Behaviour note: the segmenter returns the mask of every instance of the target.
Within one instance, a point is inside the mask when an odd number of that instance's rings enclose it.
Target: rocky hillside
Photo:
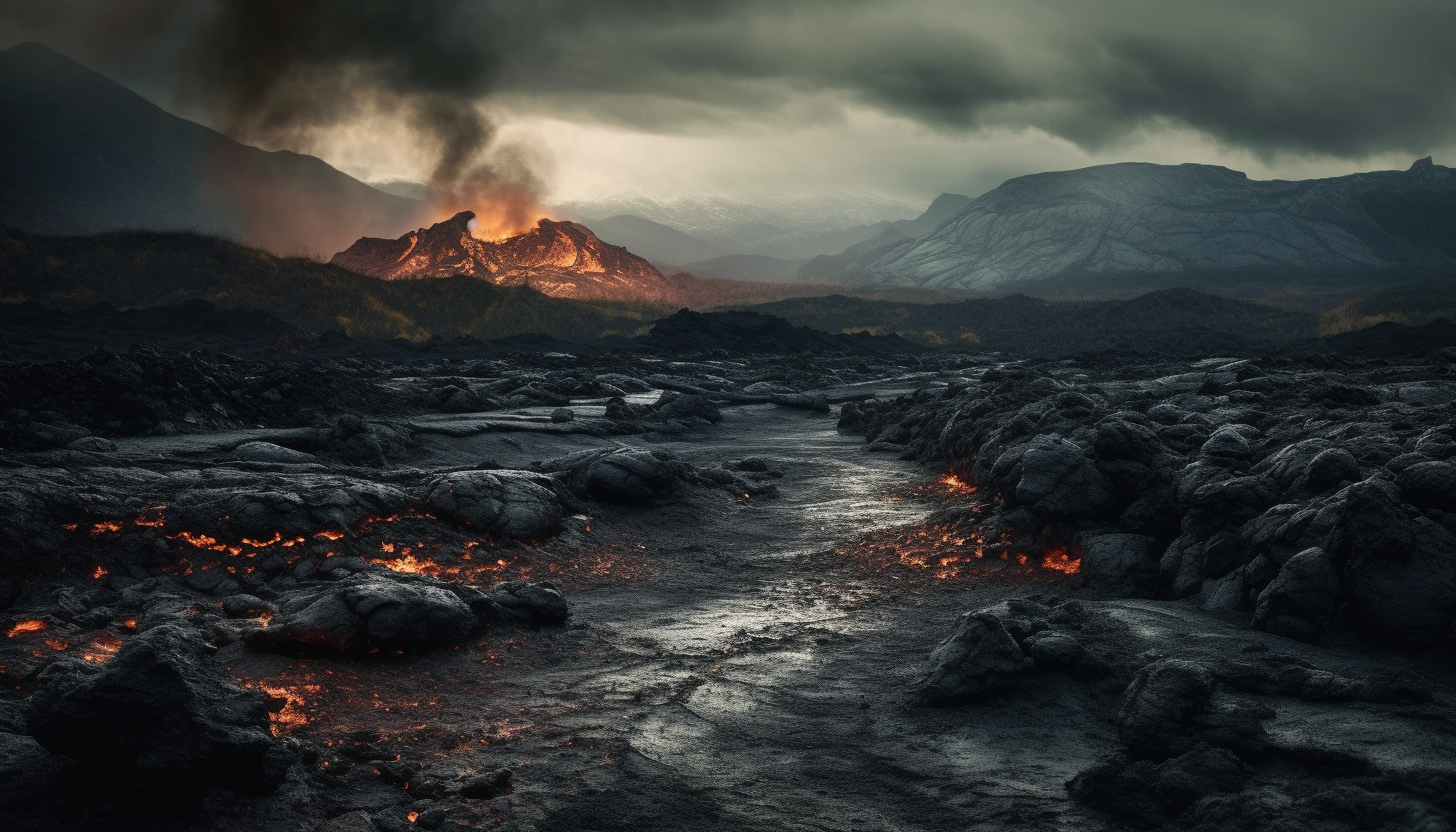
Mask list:
[[[920,240],[871,247],[838,265],[839,278],[858,283],[1003,291],[1013,285],[1058,280],[1085,287],[1097,286],[1100,278],[1133,275],[1218,279],[1217,275],[1301,275],[1327,279],[1360,274],[1429,272],[1456,268],[1456,173],[1426,158],[1404,171],[1384,171],[1300,182],[1250,180],[1245,174],[1216,166],[1125,163],[1015,178],[971,203]],[[814,278],[829,278],[821,269]]]
[[[499,285],[528,285],[547,295],[566,298],[663,301],[673,296],[672,287],[654,266],[623,248],[606,244],[582,224],[541,219],[536,229],[495,243],[476,239],[470,231],[474,213],[466,211],[428,228],[422,228],[394,240],[364,237],[333,257],[330,263],[360,274],[390,280],[446,277],[464,275],[485,279]]]
[[[173,115],[113,81],[38,43],[25,43],[0,52],[0,199],[0,224],[38,234],[77,234],[126,229],[187,230],[217,234],[283,255],[331,252],[361,235],[391,232],[418,222],[419,202],[376,190],[314,157],[285,151],[271,152],[245,145],[211,129]]]

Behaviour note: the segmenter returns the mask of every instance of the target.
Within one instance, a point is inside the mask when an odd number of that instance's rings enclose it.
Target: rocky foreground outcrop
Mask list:
[[[1267,637],[1253,633],[1198,639],[1164,633],[1165,624],[1134,603],[1061,600],[1033,595],[964,614],[933,652],[911,690],[917,704],[937,706],[980,705],[965,717],[993,721],[999,717],[994,697],[1074,701],[1086,723],[1065,728],[1084,731],[1104,720],[1112,726],[1113,753],[1080,770],[1064,784],[1071,797],[1136,828],[1224,830],[1445,829],[1452,816],[1449,759],[1417,753],[1395,759],[1352,725],[1364,720],[1443,714],[1423,679],[1382,671],[1369,673],[1348,659],[1306,649],[1304,658],[1271,648]],[[1207,634],[1206,624],[1184,620],[1177,625]]]
[[[333,257],[330,263],[360,274],[391,280],[471,276],[502,285],[528,285],[548,295],[563,298],[666,301],[673,297],[671,286],[653,265],[622,248],[604,243],[582,224],[541,219],[534,230],[496,242],[476,239],[471,232],[474,213],[466,211],[430,227],[418,229],[395,240],[364,237]]]
[[[1450,354],[1396,361],[1346,362],[1313,355],[1305,359],[1207,360],[1183,366],[1134,364],[1111,371],[1050,365],[997,367],[899,400],[844,405],[840,426],[864,432],[875,447],[947,465],[978,488],[991,510],[986,536],[1030,547],[1058,544],[1080,547],[1085,579],[1109,593],[1194,598],[1206,608],[1243,611],[1254,626],[1293,638],[1313,640],[1337,621],[1348,622],[1391,642],[1414,647],[1448,643],[1456,633],[1456,381]]]

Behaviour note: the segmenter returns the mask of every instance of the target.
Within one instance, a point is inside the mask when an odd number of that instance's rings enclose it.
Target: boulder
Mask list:
[[[1211,459],[1235,462],[1247,460],[1252,452],[1248,439],[1232,426],[1223,426],[1214,431],[1204,442],[1199,450],[1200,456]]]
[[[357,414],[347,414],[338,418],[332,426],[319,432],[320,444],[325,448],[328,454],[344,462],[357,465],[380,466],[386,464],[385,443],[378,431]]]
[[[1309,548],[1297,554],[1286,562],[1272,582],[1259,595],[1253,621],[1254,626],[1276,634],[1311,642],[1329,625],[1338,611],[1343,595],[1338,569],[1321,548]]]
[[[682,394],[669,391],[663,393],[659,400],[654,406],[659,417],[664,419],[687,420],[691,418],[699,418],[712,423],[721,422],[722,414],[718,407],[705,396],[696,394]]]
[[[498,537],[539,538],[550,535],[558,529],[565,513],[550,477],[522,471],[496,470],[492,471],[464,471],[447,474],[429,485],[425,500],[430,509],[436,516]]]
[[[1148,536],[1128,534],[1106,534],[1085,538],[1081,574],[1089,585],[1122,595],[1128,595],[1152,589],[1158,580],[1159,553],[1157,540]]]
[[[584,472],[583,482],[587,497],[605,503],[631,505],[643,505],[663,496],[673,490],[679,480],[682,466],[676,463],[669,454],[641,449],[622,448],[592,461]]]
[[[952,633],[934,649],[929,658],[929,666],[916,681],[914,685],[922,702],[935,706],[956,705],[1004,691],[1010,687],[1014,676],[1032,668],[1033,664],[995,614],[984,612],[971,612],[960,616]]]
[[[213,648],[194,630],[176,624],[153,628],[128,639],[114,657],[100,669],[77,665],[54,669],[30,701],[29,731],[49,751],[75,759],[106,777],[144,791],[196,794],[213,785],[242,793],[269,792],[281,782],[292,762],[283,745],[269,734],[269,698],[261,692],[244,690],[224,678],[212,658]]]
[[[1404,501],[1421,509],[1434,509],[1446,512],[1456,512],[1456,464],[1448,461],[1425,461],[1412,464],[1402,470],[1398,479]]]
[[[237,447],[234,451],[235,456],[242,461],[264,463],[299,464],[317,462],[317,458],[312,455],[263,441],[254,441],[245,443]]]
[[[1327,550],[1335,563],[1343,563],[1342,574],[1353,612],[1377,633],[1393,641],[1410,646],[1430,645],[1447,639],[1456,620],[1456,535],[1402,503],[1395,484],[1372,478],[1347,488]]]
[[[1359,463],[1349,451],[1343,448],[1329,448],[1318,453],[1312,458],[1302,474],[1296,479],[1292,489],[1295,493],[1320,494],[1345,484],[1357,481],[1361,478]]]
[[[1179,755],[1191,749],[1195,743],[1187,735],[1187,730],[1194,717],[1205,711],[1214,690],[1215,681],[1212,673],[1204,666],[1193,662],[1169,659],[1153,663],[1142,670],[1128,688],[1118,719],[1119,736],[1133,758],[1159,760]]]
[[[1135,414],[1114,414],[1098,423],[1093,441],[1093,449],[1103,460],[1126,460],[1151,465],[1161,456],[1169,452],[1155,430],[1141,422],[1142,417]]]
[[[333,584],[285,593],[277,602],[278,612],[267,627],[247,636],[251,646],[293,653],[318,654],[425,649],[457,643],[483,624],[493,620],[494,605],[478,594],[467,588],[428,579],[407,579],[395,575],[357,574]]]
[[[1305,475],[1314,458],[1323,452],[1334,447],[1328,439],[1316,437],[1294,442],[1277,451],[1255,467],[1254,471],[1267,473],[1275,479],[1283,489],[1291,489],[1298,480]]]
[[[1222,793],[1234,793],[1241,790],[1247,777],[1245,766],[1229,751],[1199,743],[1179,756],[1156,763],[1147,760],[1133,761],[1125,755],[1117,755],[1080,773],[1066,784],[1068,792],[1075,799],[1098,807],[1143,826],[1160,826],[1178,817],[1205,798]]]
[[[561,591],[551,582],[512,581],[495,585],[488,591],[488,597],[507,615],[521,622],[534,626],[561,624],[569,618],[568,605]]]
[[[1109,508],[1113,496],[1110,484],[1076,444],[1057,436],[1040,436],[1020,450],[1012,471],[1014,479],[1013,494],[1016,503],[1029,508],[1046,520],[1090,518],[1099,516]],[[1004,464],[999,459],[995,467],[1000,470]]]

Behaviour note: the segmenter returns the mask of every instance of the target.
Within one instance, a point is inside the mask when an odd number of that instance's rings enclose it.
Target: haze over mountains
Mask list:
[[[376,190],[313,157],[287,151],[269,152],[240,143],[202,125],[174,116],[120,85],[43,45],[27,42],[0,53],[0,199],[0,224],[38,233],[71,234],[123,229],[192,230],[225,236],[279,253],[323,255],[339,250],[363,235],[396,233],[419,222],[420,203]]]
[[[1019,291],[1046,296],[1106,297],[1181,285],[1246,297],[1268,297],[1296,283],[1303,293],[1354,284],[1382,290],[1416,279],[1444,278],[1456,268],[1456,173],[1426,158],[1404,171],[1382,171],[1300,182],[1258,181],[1220,166],[1125,163],[1018,177],[977,198],[945,192],[913,219],[914,209],[895,200],[844,196],[748,201],[702,195],[667,201],[627,197],[561,205],[561,215],[590,224],[552,223],[530,232],[512,248],[511,264],[455,254],[488,245],[451,231],[449,244],[416,248],[401,241],[432,230],[409,182],[387,183],[388,193],[351,178],[312,156],[256,149],[166,112],[112,81],[39,44],[22,44],[0,54],[0,223],[31,233],[70,234],[122,229],[203,231],[282,254],[339,255],[334,262],[364,274],[397,278],[404,266],[379,260],[382,252],[407,257],[412,276],[462,273],[527,284],[559,296],[660,302],[693,298],[740,302],[743,295],[719,285],[689,285],[672,275],[787,284],[760,299],[817,293],[809,284],[842,285],[852,292],[922,290],[1003,295]]]
[[[833,195],[801,199],[769,198],[749,200],[707,195],[697,195],[673,200],[656,200],[644,197],[619,197],[563,203],[559,209],[596,227],[603,219],[625,217],[644,219],[695,238],[712,247],[693,259],[698,260],[729,254],[754,254],[786,259],[806,259],[820,254],[833,253],[878,234],[896,218],[914,215],[919,207],[899,201],[858,195]],[[649,238],[630,240],[625,235],[611,241],[632,248],[632,242],[647,243]],[[640,254],[656,261],[660,252],[643,249]],[[621,226],[620,231],[647,230],[637,221],[631,229]],[[613,219],[608,225],[626,226],[621,221]]]

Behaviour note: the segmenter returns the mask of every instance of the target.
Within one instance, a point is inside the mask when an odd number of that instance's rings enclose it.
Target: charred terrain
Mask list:
[[[9,307],[0,377],[0,680],[0,803],[10,829],[408,830],[959,829],[1444,830],[1456,821],[1452,654],[1456,593],[1456,327],[1388,325],[1318,340],[1306,320],[1264,316],[1237,338],[1229,322],[1250,310],[1221,306],[1213,330],[1089,351],[932,350],[893,338],[824,334],[757,313],[678,314],[632,342],[308,340],[283,319],[196,304],[130,312]]]

